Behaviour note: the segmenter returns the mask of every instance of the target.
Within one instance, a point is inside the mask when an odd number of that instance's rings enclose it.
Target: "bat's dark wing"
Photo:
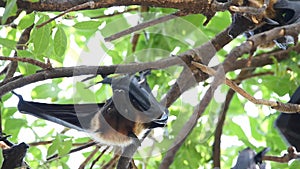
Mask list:
[[[297,151],[300,151],[300,114],[298,113],[289,114],[285,113],[281,113],[278,117],[275,124],[278,128],[287,141],[293,146],[296,147]],[[297,87],[299,88],[295,91],[290,100],[289,103],[298,104],[300,104],[300,87]]]
[[[19,97],[18,110],[22,113],[29,114],[39,118],[47,120],[64,126],[70,128],[76,129],[80,131],[83,131],[83,129],[89,126],[83,126],[81,125],[88,124],[90,123],[86,123],[82,120],[86,120],[87,122],[91,121],[91,120],[94,116],[104,105],[104,103],[94,104],[49,104],[36,102],[32,102],[23,100],[22,96],[17,94],[13,92],[15,95]],[[80,122],[79,120],[80,117]]]
[[[158,103],[151,91],[146,79],[147,71],[140,73],[140,76],[130,75],[126,75],[122,77],[114,78],[107,78],[102,81],[102,83],[106,83],[111,85],[113,90],[113,96],[104,103],[94,104],[49,104],[34,102],[24,101],[22,96],[16,94],[19,98],[18,108],[20,112],[28,114],[47,120],[51,121],[64,126],[82,131],[95,131],[101,134],[103,132],[108,132],[108,128],[112,129],[127,136],[136,134],[137,136],[143,129],[161,127],[165,125],[168,118],[168,112],[167,108]],[[134,125],[138,123],[142,125]]]
[[[298,1],[278,0],[277,3],[274,4],[274,8],[282,18],[279,18],[282,20],[280,20],[284,25],[288,24],[292,24],[300,21],[300,2]]]

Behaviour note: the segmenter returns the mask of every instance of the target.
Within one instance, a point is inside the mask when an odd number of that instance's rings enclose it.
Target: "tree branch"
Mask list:
[[[156,19],[150,20],[152,21],[145,22],[129,28],[120,32],[114,34],[104,39],[106,42],[110,42],[117,39],[121,37],[132,33],[146,28],[160,23],[166,22],[170,20],[179,16],[184,16],[185,14],[183,12],[179,11],[168,15],[163,16]]]
[[[262,160],[265,161],[271,161],[281,163],[287,163],[294,159],[298,159],[300,158],[300,154],[297,152],[295,148],[291,146],[292,147],[288,147],[288,153],[283,155],[284,156],[279,157],[275,156],[268,156],[266,155],[262,157]]]
[[[0,56],[0,60],[8,60],[13,62],[17,62],[16,61],[29,63],[33,65],[35,65],[44,69],[48,69],[52,68],[52,67],[50,63],[46,63],[46,64],[37,60],[30,58],[24,58],[14,57],[10,57]]]
[[[234,82],[226,78],[225,79],[224,83],[236,92],[243,96],[245,98],[249,101],[255,104],[262,105],[264,105],[272,107],[272,108],[282,112],[289,113],[295,113],[300,112],[300,105],[298,104],[285,103],[270,101],[262,99],[257,99],[252,96],[245,91],[241,88]],[[196,62],[192,62],[192,64],[193,64],[204,72],[210,75],[214,76],[216,75],[216,71],[213,69],[202,64]]]
[[[110,74],[117,73],[133,73],[141,71],[147,69],[161,69],[176,65],[180,65],[184,63],[180,58],[176,57],[172,57],[164,59],[158,61],[143,63],[136,63],[120,65],[104,66],[80,66],[70,67],[54,68],[40,71],[34,74],[25,77],[21,77],[12,81],[10,81],[0,86],[0,98],[6,93],[11,91],[17,88],[22,87],[29,84],[48,79],[58,78],[65,77],[69,77],[85,75],[93,75],[98,74],[104,77]]]
[[[98,146],[96,146],[96,147],[91,153],[84,161],[85,162],[81,162],[83,163],[79,166],[79,169],[84,169],[89,161],[94,157],[92,156],[96,156],[94,155],[99,151],[100,147]]]
[[[87,8],[89,7],[89,8],[93,9],[95,4],[94,1],[88,1],[88,2],[78,5],[68,9],[60,14],[42,23],[38,25],[35,26],[38,28],[39,28],[56,19],[70,12],[75,11],[76,11]]]
[[[188,11],[192,13],[201,13],[207,15],[215,12],[220,9],[220,4],[211,5],[213,1],[201,0],[184,0],[186,1],[178,0],[168,0],[164,1],[154,0],[134,0],[136,1],[128,0],[94,0],[95,6],[94,4],[94,8],[106,8],[114,6],[124,6],[135,5],[148,6],[155,7],[170,8],[178,9],[184,11]],[[18,0],[17,3],[18,8],[24,10],[28,12],[37,11],[64,11],[76,6],[89,2],[89,0],[67,0],[63,1],[59,0],[45,0],[37,2],[32,2],[28,1]],[[0,7],[5,7],[5,0],[0,0]],[[91,7],[87,7],[86,9],[91,9]]]

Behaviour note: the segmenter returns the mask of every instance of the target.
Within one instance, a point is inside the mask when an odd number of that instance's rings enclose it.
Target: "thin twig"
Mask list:
[[[0,60],[3,60],[16,61],[30,63],[30,64],[38,66],[44,69],[48,69],[52,68],[51,64],[48,63],[44,63],[34,59],[30,58],[26,58],[14,57],[10,57],[0,56]]]
[[[254,15],[258,15],[263,13],[266,9],[266,7],[257,8],[253,7],[244,6],[238,7],[240,6],[230,6],[229,9],[234,12],[243,13],[251,14]]]
[[[244,80],[256,77],[268,75],[274,75],[274,72],[270,71],[266,72],[256,73],[250,75],[239,77],[233,80],[235,83],[239,83]]]
[[[69,9],[68,9],[60,14],[42,23],[38,25],[36,25],[36,28],[39,28],[45,25],[58,18],[66,14],[67,13],[74,11],[76,11],[84,9],[90,7],[90,8],[94,8],[95,4],[95,2],[94,1],[91,1],[84,3],[73,7]]]
[[[117,161],[120,157],[119,153],[116,153],[112,159],[103,166],[102,165],[102,169],[109,169],[113,167],[117,162]]]
[[[68,154],[68,155],[72,153],[80,151],[89,147],[93,146],[97,144],[97,143],[93,141],[88,143],[87,143],[81,146],[71,150],[70,151]],[[55,154],[47,158],[47,162],[48,161],[55,159],[55,158],[59,158],[58,154]]]
[[[300,153],[297,152],[295,148],[291,146],[292,147],[288,147],[288,153],[283,155],[284,156],[279,157],[275,156],[270,156],[266,155],[262,157],[262,160],[265,161],[271,161],[281,163],[287,163],[294,159],[299,159],[300,157]]]
[[[110,147],[108,145],[101,153],[98,157],[97,155],[97,158],[94,160],[93,161],[91,165],[90,169],[94,168],[93,167],[96,163],[103,155]]]
[[[222,106],[223,107],[221,112],[220,113],[216,129],[214,135],[213,152],[213,167],[216,168],[220,167],[221,147],[220,148],[221,139],[223,128],[223,127],[225,120],[227,112],[228,109],[231,101],[234,95],[234,90],[230,89],[227,94],[226,97],[226,99]]]
[[[82,161],[82,163],[79,167],[78,169],[84,169],[87,164],[95,155],[99,150],[100,148],[101,147],[97,146],[96,147],[84,161],[83,163]]]
[[[36,142],[28,143],[29,146],[36,146],[43,145],[52,144],[53,140],[49,141],[42,141]],[[72,146],[82,146],[88,144],[86,143],[73,143]]]
[[[183,16],[184,14],[183,12],[180,11],[167,15],[161,17],[150,21],[139,24],[117,33],[105,38],[104,40],[107,42],[110,42],[117,39],[121,37],[137,31],[157,24],[162,23],[177,17],[179,16]]]
[[[296,104],[286,103],[286,104],[278,102],[270,101],[262,99],[257,99],[249,94],[232,81],[226,78],[225,79],[225,84],[251,102],[255,104],[264,105],[272,107],[272,108],[282,112],[289,113],[293,113],[300,112],[300,105]],[[196,62],[192,62],[192,64],[200,69],[204,72],[210,75],[214,76],[216,73],[217,72],[213,69],[209,67],[202,64]]]

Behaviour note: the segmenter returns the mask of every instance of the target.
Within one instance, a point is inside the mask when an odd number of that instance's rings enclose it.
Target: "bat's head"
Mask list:
[[[166,114],[168,114],[168,110],[163,106],[159,103],[153,95],[151,89],[148,84],[146,76],[151,72],[149,71],[141,72],[139,76],[135,75],[126,75],[121,77],[115,78],[105,78],[104,80],[105,84],[107,82],[111,84],[113,91],[113,95],[112,99],[115,105],[119,112],[125,112],[122,116],[127,116],[131,120],[136,120],[136,116],[138,116],[140,120],[146,123],[153,121],[161,120],[161,117],[166,120]]]
[[[95,120],[95,123],[99,123],[101,127],[99,131],[97,131],[101,133],[101,137],[105,137],[106,140],[113,140],[117,143],[120,142],[124,143],[124,140],[130,141],[129,137],[137,138],[137,136],[142,136],[146,128],[147,129],[165,126],[168,118],[168,109],[159,103],[153,95],[147,81],[146,77],[149,71],[145,72],[141,72],[139,76],[135,75],[129,75],[119,76],[115,78],[106,78],[100,83],[110,84],[112,88],[113,92],[112,98],[107,101],[102,110],[102,117],[99,117],[100,121]]]

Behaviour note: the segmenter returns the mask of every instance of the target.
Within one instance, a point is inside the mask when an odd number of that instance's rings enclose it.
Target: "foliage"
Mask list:
[[[136,12],[97,19],[90,19],[89,16],[100,16],[112,9],[97,9],[70,13],[38,29],[37,25],[58,14],[45,12],[21,13],[17,20],[17,27],[1,26],[0,53],[4,56],[12,56],[12,50],[17,48],[17,42],[21,32],[30,26],[34,26],[26,50],[18,51],[19,57],[30,57],[44,62],[45,58],[49,58],[54,67],[82,65],[108,65],[135,62],[143,62],[152,61],[167,57],[176,49],[175,55],[204,43],[226,28],[230,23],[230,16],[228,12],[218,13],[206,27],[202,25],[205,19],[203,15],[190,15],[178,20],[190,26],[177,28],[175,21],[169,21],[153,27],[147,28],[145,32],[141,32],[135,51],[132,50],[131,36],[126,36],[112,42],[110,46],[104,43],[102,39],[96,38],[94,45],[89,45],[89,40],[95,41],[95,36],[104,37],[120,31],[130,26]],[[70,131],[65,132],[62,128],[51,123],[20,114],[16,109],[17,101],[10,93],[2,97],[1,112],[4,133],[11,135],[10,141],[17,143],[24,141],[29,142],[35,142],[53,140],[51,145],[30,146],[26,160],[32,168],[71,168],[79,165],[90,153],[90,149],[83,151],[80,160],[76,160],[71,156],[65,156],[71,149],[73,143],[82,143],[88,140],[88,136]],[[235,95],[230,105],[223,130],[221,159],[223,168],[230,168],[239,151],[247,147],[251,147],[258,151],[265,147],[271,147],[270,154],[279,155],[287,146],[278,132],[274,127],[274,121],[279,113],[265,107],[253,105],[239,95]],[[111,91],[109,87],[104,85],[97,85],[90,88],[86,87],[100,80],[100,76],[88,82],[80,82],[84,77],[76,77],[71,79],[67,78],[48,80],[30,87],[26,86],[17,91],[24,95],[26,100],[38,100],[42,102],[68,103],[101,102],[111,96]],[[299,66],[300,56],[291,52],[292,58],[279,63],[274,59],[274,64],[256,69],[254,73],[269,72],[274,72],[274,75],[254,77],[246,80],[240,85],[253,96],[286,102],[291,94],[300,83],[299,76],[300,71]],[[211,168],[213,136],[219,113],[222,108],[222,102],[214,100],[199,121],[196,127],[180,149],[171,168]],[[139,158],[141,154],[137,154],[136,162],[140,167],[145,165],[149,168],[158,168],[164,152],[192,113],[195,105],[185,100],[190,100],[190,96],[181,96],[169,109],[171,114],[169,123],[163,132],[164,141],[156,145],[161,148],[162,154],[147,158]],[[182,69],[177,67],[172,67],[164,70],[154,70],[149,78],[149,83],[157,92],[158,100],[166,93]],[[30,75],[40,69],[28,63],[19,63],[17,72],[24,75]],[[218,52],[219,60],[223,60],[228,51],[245,39],[240,37]],[[200,87],[191,89],[193,96],[197,102],[203,97],[203,93],[208,89],[200,82]],[[2,18],[2,24],[14,11],[14,1],[10,0]],[[296,161],[290,164],[269,163],[272,167],[281,168],[298,168],[300,162]],[[47,163],[45,158],[57,153],[64,157]],[[165,9],[154,8],[155,15],[173,12]],[[110,159],[112,153],[103,156],[97,164],[102,164]],[[231,72],[227,75],[231,78],[236,77],[239,72]],[[8,62],[0,61],[0,66],[4,68]],[[188,30],[192,26],[198,30],[194,31]],[[229,88],[223,87],[223,91],[227,92]],[[143,16],[137,15],[141,21]],[[0,76],[0,80],[4,80],[4,76]],[[89,53],[88,57],[83,53]],[[210,83],[209,79],[205,82]]]

